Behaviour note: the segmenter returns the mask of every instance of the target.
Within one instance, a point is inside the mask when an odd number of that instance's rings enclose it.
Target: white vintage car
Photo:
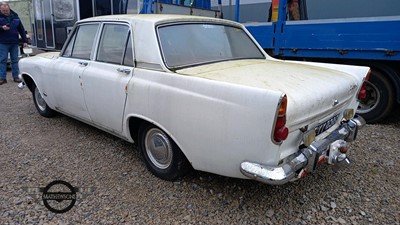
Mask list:
[[[111,133],[129,142],[136,142],[143,155],[148,169],[161,179],[174,180],[193,169],[231,177],[255,179],[270,184],[282,184],[299,178],[316,169],[319,164],[326,162],[338,168],[350,163],[348,156],[348,142],[355,140],[358,128],[365,124],[362,118],[355,115],[359,96],[365,95],[364,83],[370,68],[362,67],[276,60],[268,56],[241,24],[220,19],[172,15],[121,15],[90,18],[77,22],[61,52],[49,52],[20,60],[21,78],[32,93],[35,106],[42,116],[51,117],[57,112],[67,115]]]

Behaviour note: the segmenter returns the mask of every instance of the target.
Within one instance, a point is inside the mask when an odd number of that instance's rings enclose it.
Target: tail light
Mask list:
[[[358,93],[358,100],[362,101],[366,99],[367,97],[367,90],[366,86],[368,81],[371,74],[371,70],[369,70],[361,87]]]
[[[285,140],[288,136],[289,131],[287,127],[286,126],[286,120],[287,100],[287,96],[285,95],[283,95],[278,105],[277,117],[275,121],[274,131],[273,138],[275,142],[279,143]]]

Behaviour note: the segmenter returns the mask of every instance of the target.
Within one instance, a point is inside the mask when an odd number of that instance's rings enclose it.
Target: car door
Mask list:
[[[86,69],[83,74],[83,86],[86,105],[92,121],[97,125],[116,133],[122,133],[122,125],[125,103],[127,95],[127,85],[133,74],[133,56],[131,32],[129,24],[119,23],[104,23],[101,30],[101,34],[98,45],[95,59]]]
[[[55,60],[51,67],[49,68],[52,76],[48,76],[50,88],[52,91],[56,109],[68,114],[90,122],[90,117],[85,104],[82,85],[82,77],[83,73],[90,64],[90,60],[99,24],[100,23],[92,23],[90,24],[81,24],[76,28],[65,49],[59,58]]]

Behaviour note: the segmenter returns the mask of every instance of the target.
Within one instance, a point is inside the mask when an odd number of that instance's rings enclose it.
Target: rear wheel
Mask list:
[[[380,121],[384,118],[389,115],[393,108],[394,102],[394,89],[388,78],[380,71],[376,69],[372,69],[371,77],[367,82],[366,88],[367,92],[367,96],[365,99],[361,100],[358,108],[357,113],[363,117],[368,123],[375,123]]]
[[[51,117],[55,116],[56,112],[49,107],[43,98],[35,84],[33,84],[32,89],[33,100],[36,108],[40,115],[44,116],[45,117]]]
[[[153,174],[162,179],[171,181],[176,179],[184,175],[190,170],[190,166],[188,161],[182,152],[172,139],[163,131],[159,128],[151,124],[143,124],[139,130],[139,146],[142,153],[144,157],[145,163],[147,167]]]

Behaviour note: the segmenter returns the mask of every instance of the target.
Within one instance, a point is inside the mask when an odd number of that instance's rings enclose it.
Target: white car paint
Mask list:
[[[172,71],[167,68],[160,50],[156,29],[158,25],[186,23],[191,22],[218,23],[245,29],[242,25],[232,22],[209,18],[163,15],[121,15],[85,19],[77,24],[104,21],[129,24],[133,35],[134,57],[137,67],[130,67],[99,62],[93,59],[83,60],[63,57],[56,53],[46,53],[20,60],[20,69],[25,82],[29,76],[36,84],[49,107],[102,129],[133,143],[128,121],[132,118],[140,118],[156,125],[168,134],[176,143],[195,169],[232,177],[246,178],[240,171],[240,163],[246,160],[272,166],[277,165],[299,150],[304,135],[302,129],[310,129],[339,113],[340,117],[337,124],[316,138],[322,139],[339,126],[344,109],[356,109],[358,104],[356,97],[369,68],[361,67],[299,62],[287,62],[273,59],[263,52],[265,59],[251,59],[220,62],[179,69]],[[272,142],[273,131],[279,100],[284,93],[288,96],[287,124],[290,133],[287,139],[279,144]],[[130,73],[119,73],[116,69],[128,69]],[[340,103],[334,106],[334,100]]]

